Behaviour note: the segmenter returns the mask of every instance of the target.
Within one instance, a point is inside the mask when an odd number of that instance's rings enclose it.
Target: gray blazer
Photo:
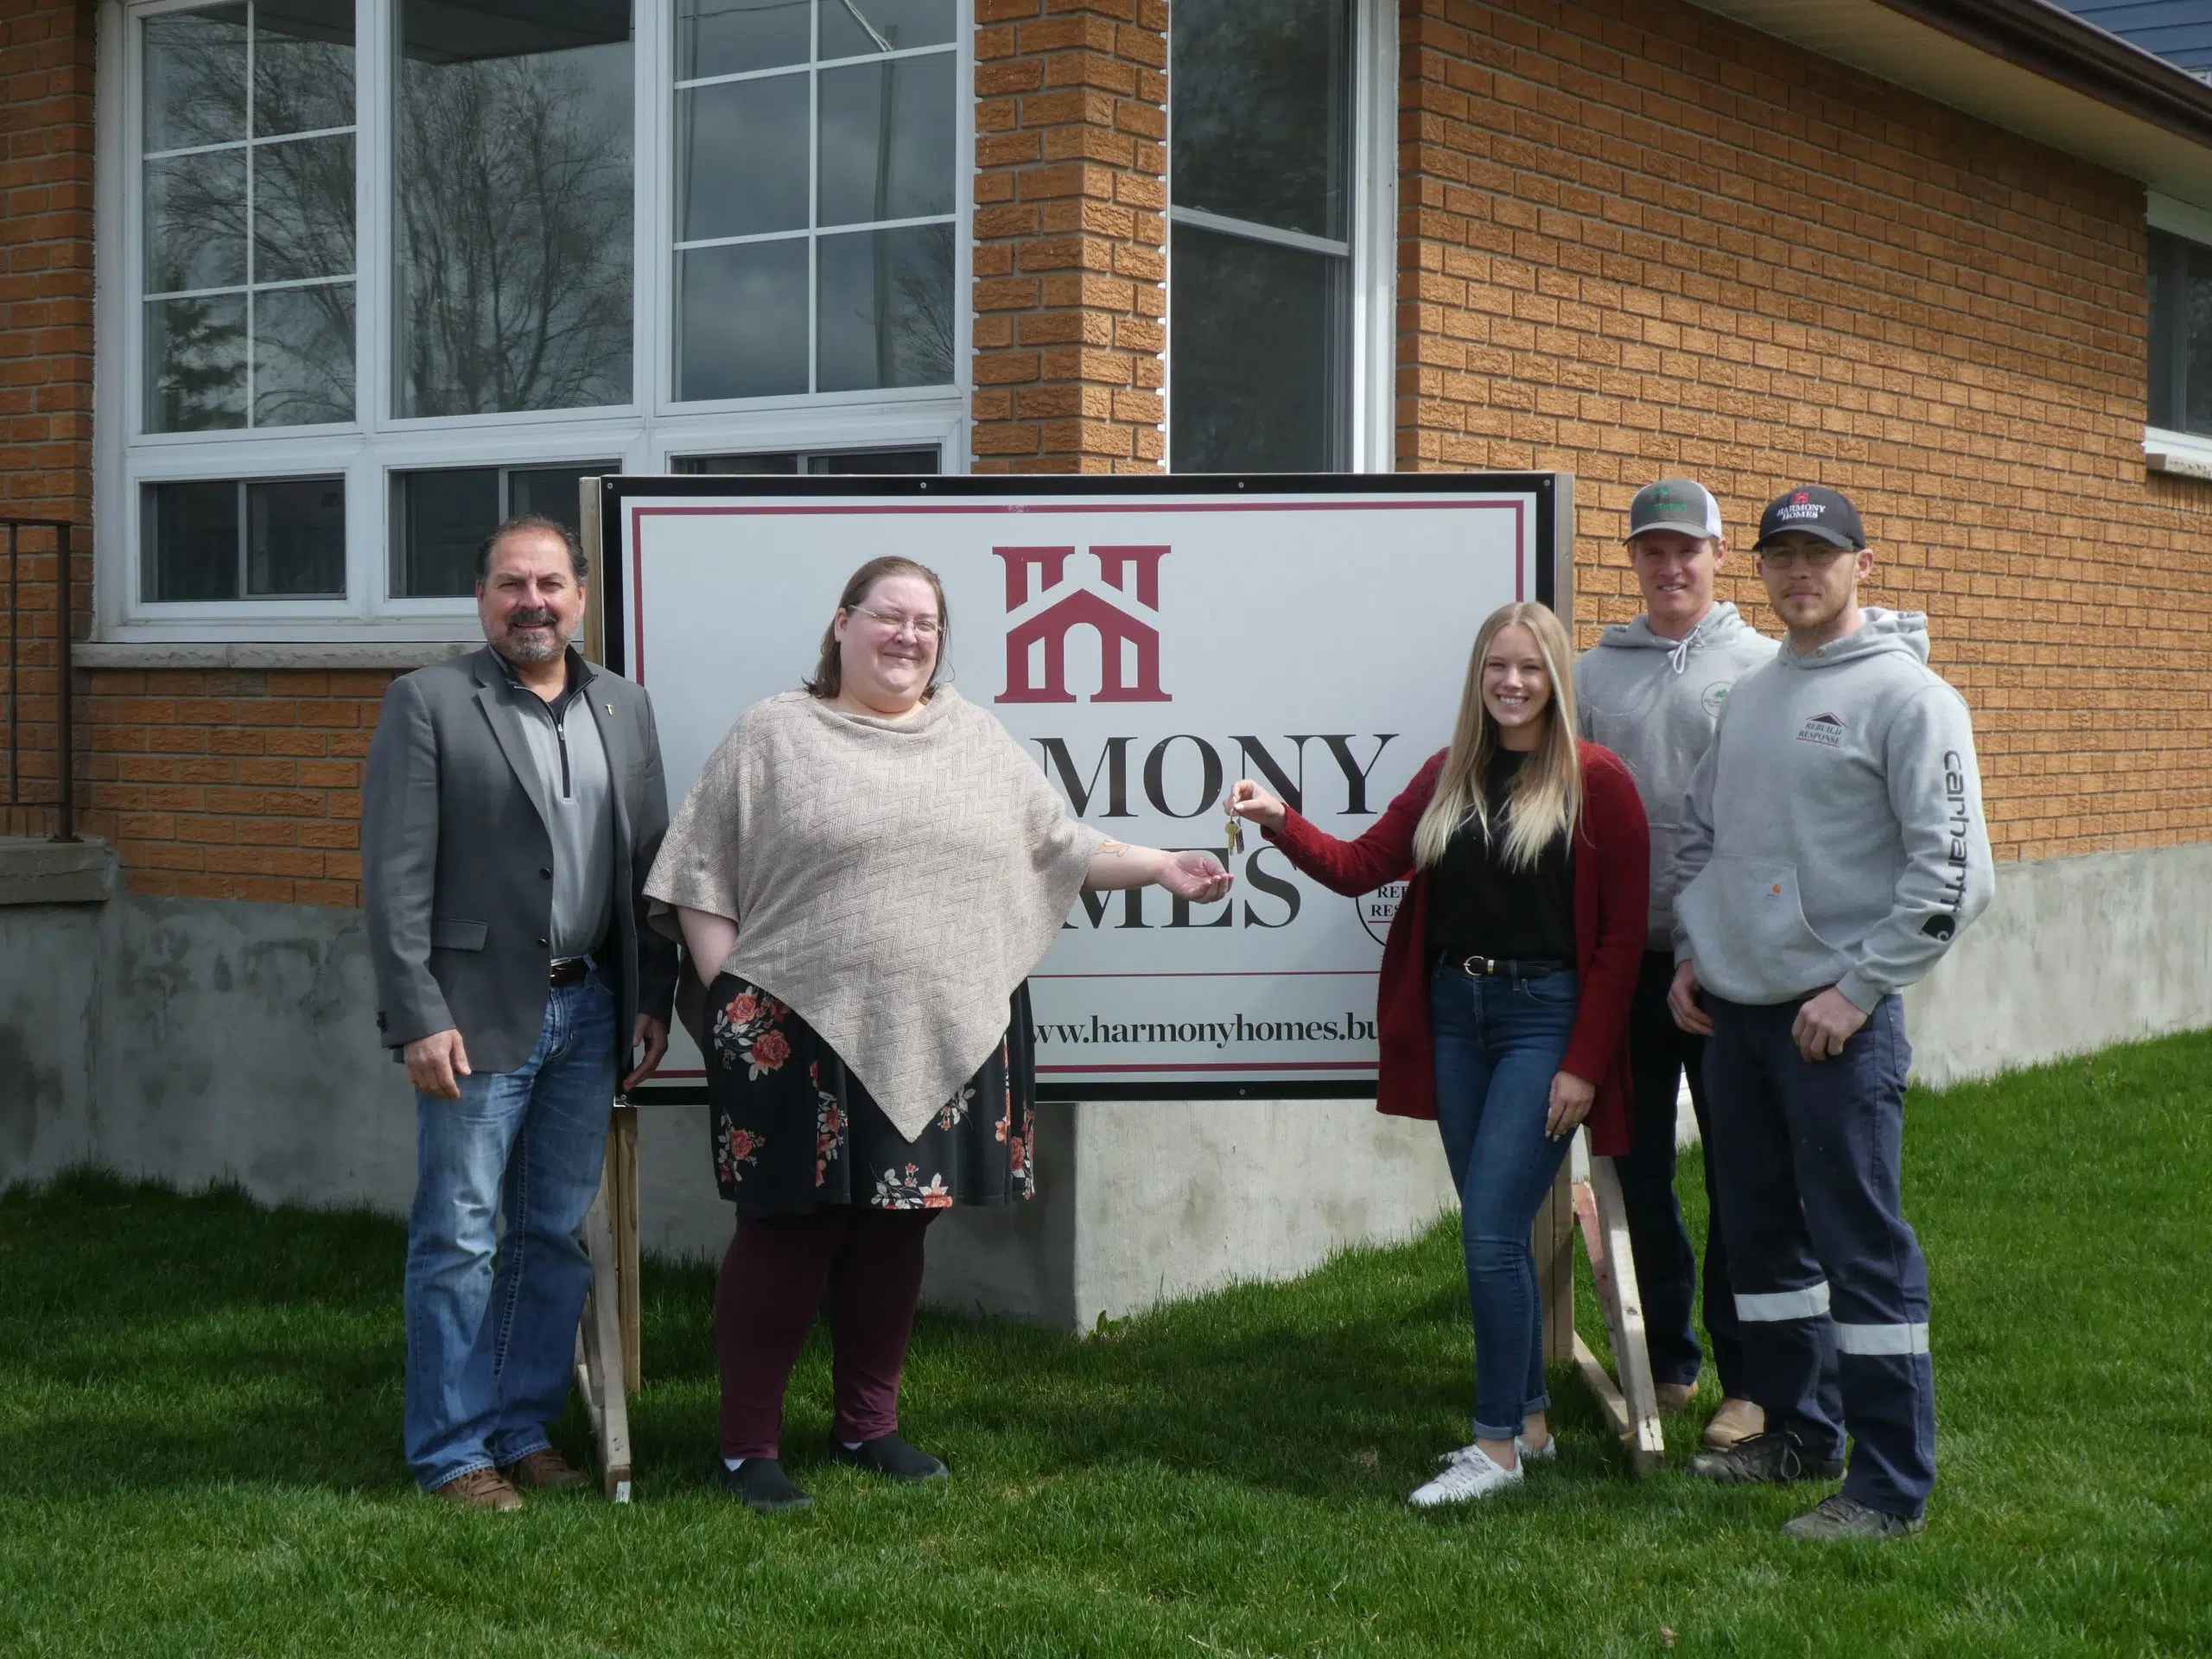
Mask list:
[[[369,756],[362,822],[364,899],[384,1043],[393,1049],[448,1027],[460,1030],[475,1073],[516,1070],[537,1046],[549,997],[552,853],[539,781],[500,661],[490,647],[404,675],[389,687]],[[589,680],[583,690],[606,750],[615,817],[614,948],[601,956],[618,981],[617,1065],[624,1072],[638,1013],[669,1019],[677,967],[676,947],[645,925],[645,883],[668,823],[666,791],[654,717],[645,690],[570,655]]]

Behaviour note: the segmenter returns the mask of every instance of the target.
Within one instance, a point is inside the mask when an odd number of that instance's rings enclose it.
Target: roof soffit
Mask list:
[[[2212,209],[2212,86],[2038,0],[2000,0],[1980,6],[1942,0],[1694,0],[1700,7],[1927,97],[1997,126],[2135,179],[2167,195]]]

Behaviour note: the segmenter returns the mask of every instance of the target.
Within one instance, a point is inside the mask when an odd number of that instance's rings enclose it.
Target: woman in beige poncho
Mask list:
[[[806,1504],[779,1464],[783,1396],[826,1288],[835,1357],[831,1458],[909,1481],[942,1478],[945,1466],[898,1436],[897,1390],[922,1278],[924,1230],[941,1208],[1030,1196],[1033,1084],[1026,976],[1052,943],[1078,891],[1157,884],[1187,899],[1217,900],[1231,880],[1214,858],[1116,843],[1072,818],[1037,766],[990,714],[936,683],[948,623],[941,585],[925,566],[880,557],[848,582],[808,686],[749,708],[710,758],[671,827],[646,887],[660,926],[677,925],[707,993],[702,1022],[717,1180],[739,1217],[715,1294],[724,1482],[730,1493],[760,1511]]]

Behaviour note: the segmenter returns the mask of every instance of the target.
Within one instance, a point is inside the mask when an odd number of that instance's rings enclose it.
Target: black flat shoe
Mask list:
[[[912,1446],[894,1433],[849,1449],[842,1441],[833,1439],[828,1450],[830,1459],[899,1480],[917,1484],[947,1478],[949,1471],[945,1463]]]
[[[775,1459],[748,1457],[735,1471],[718,1464],[715,1472],[724,1491],[757,1513],[772,1513],[810,1508],[811,1497],[793,1484]]]

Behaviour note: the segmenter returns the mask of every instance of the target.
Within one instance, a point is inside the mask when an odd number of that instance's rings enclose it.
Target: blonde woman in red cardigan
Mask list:
[[[1627,1151],[1631,1090],[1624,1033],[1645,943],[1649,868],[1648,823],[1630,774],[1611,751],[1575,739],[1572,643],[1556,615],[1540,603],[1503,607],[1484,623],[1474,645],[1451,747],[1430,759],[1373,827],[1353,842],[1330,836],[1249,779],[1231,789],[1230,810],[1259,826],[1302,872],[1337,892],[1355,896],[1412,874],[1387,938],[1378,984],[1379,1110],[1437,1121],[1460,1203],[1478,1368],[1472,1443],[1444,1455],[1441,1471],[1410,1496],[1417,1508],[1467,1501],[1518,1483],[1524,1459],[1549,1457],[1539,1285],[1529,1243],[1531,1228],[1577,1126],[1587,1122],[1594,1152],[1609,1156]]]

